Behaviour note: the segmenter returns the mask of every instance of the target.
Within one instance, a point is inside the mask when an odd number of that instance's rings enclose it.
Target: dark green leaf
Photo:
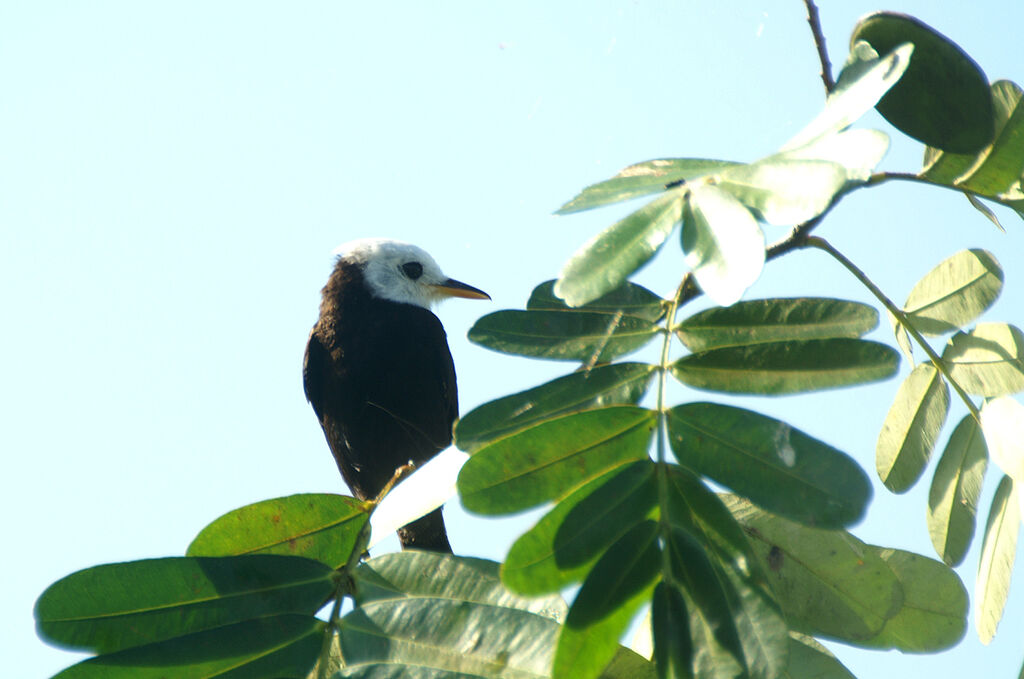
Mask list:
[[[727,501],[739,522],[743,525],[761,560],[783,612],[793,629],[817,636],[824,636],[855,643],[875,637],[882,629],[886,621],[897,613],[903,605],[902,588],[892,569],[863,543],[849,533],[810,528],[767,513],[738,498],[728,497]]]
[[[889,490],[900,494],[910,489],[924,471],[947,415],[949,406],[949,389],[933,365],[926,363],[917,366],[902,383],[883,424],[876,446],[876,467],[880,478]]]
[[[652,589],[656,583],[661,557],[657,541],[657,522],[646,521],[636,525],[610,547],[590,572],[576,596],[560,635],[551,675],[576,679],[597,677],[615,654],[618,640],[641,605],[650,598]]]
[[[835,657],[831,652],[812,638],[798,633],[791,633],[788,663],[785,676],[791,679],[857,679]]]
[[[863,515],[871,495],[870,481],[857,463],[845,454],[779,421],[751,411],[723,405],[697,402],[678,406],[669,411],[668,425],[671,447],[681,464],[750,499],[766,509],[811,526],[837,528],[857,522]]]
[[[796,340],[721,348],[685,356],[671,366],[672,374],[688,386],[720,392],[777,395],[829,389],[882,380],[894,374],[900,358],[894,350],[880,343],[848,338],[826,339]]]
[[[570,307],[578,307],[594,300],[619,287],[635,271],[645,264],[660,248],[682,217],[683,191],[676,189],[665,194],[600,232],[577,250],[563,267],[554,289],[555,294],[565,300]]]
[[[726,169],[721,174],[717,186],[729,193],[760,216],[766,223],[785,226],[802,223],[822,213],[829,207],[835,194],[843,188],[847,180],[847,173],[844,167],[834,162],[818,160],[799,160],[776,155],[750,164]]]
[[[322,644],[325,625],[311,616],[279,615],[250,620],[92,658],[58,673],[54,679],[194,679],[198,677],[216,677],[220,679],[305,679],[316,660]]]
[[[540,283],[532,292],[526,306],[527,310],[592,311],[613,314],[621,313],[654,322],[658,321],[665,313],[667,302],[646,288],[631,282],[627,282],[602,296],[580,307],[570,307],[560,298],[555,295],[554,290],[555,280]]]
[[[533,311],[503,310],[479,318],[467,335],[471,341],[499,352],[542,358],[600,363],[634,351],[648,343],[659,331],[659,327],[651,322],[634,316],[596,312],[540,310]]]
[[[470,511],[485,514],[501,514],[519,511],[563,496],[577,486],[627,462],[646,458],[648,445],[655,422],[655,412],[634,406],[614,406],[577,413],[549,421],[483,447],[467,461],[459,474],[458,487],[463,504]]]
[[[980,640],[986,645],[992,640],[1002,616],[1008,594],[1016,552],[1016,547],[1020,526],[1020,505],[1016,485],[1008,476],[1004,476],[998,486],[992,501],[986,525],[974,595],[975,609],[975,622]]]
[[[860,20],[852,33],[851,44],[864,40],[882,55],[904,43],[914,44],[913,57],[904,75],[877,104],[876,108],[889,122],[908,135],[931,146],[958,153],[976,152],[991,142],[994,134],[992,123],[992,99],[989,93],[987,78],[978,65],[952,41],[914,17],[890,12],[876,12]]]
[[[656,679],[658,675],[655,664],[646,658],[630,649],[620,646],[612,660],[601,673],[599,679]]]
[[[493,441],[552,419],[575,412],[611,405],[636,404],[644,396],[656,369],[654,365],[637,363],[614,363],[560,377],[541,386],[489,402],[473,410],[458,421],[455,430],[455,443],[462,450],[474,452]]]
[[[658,670],[659,679],[688,679],[692,676],[693,648],[690,636],[689,617],[684,598],[675,587],[665,582],[659,582],[656,586],[652,597],[651,628],[654,647],[654,657]]]
[[[769,586],[758,577],[756,581],[731,568],[719,569],[732,585],[727,590],[747,665],[751,676],[768,678],[783,677],[788,661],[789,645],[788,626]]]
[[[1001,291],[1003,282],[1003,271],[994,256],[980,248],[962,251],[943,261],[916,284],[910,294],[904,308],[915,329],[926,335],[939,335],[959,329],[972,321],[992,305]]]
[[[878,313],[873,307],[852,301],[822,298],[789,298],[741,301],[728,307],[714,307],[694,314],[677,326],[676,331],[683,343],[692,351],[697,352],[724,347],[790,340],[846,337],[857,338],[875,328],[878,323]]]
[[[347,563],[360,531],[368,519],[364,503],[351,497],[329,494],[299,494],[252,504],[229,512],[204,528],[188,548],[187,556],[225,556],[257,553],[301,556],[320,561],[336,569]]]
[[[587,187],[571,201],[560,208],[556,214],[567,214],[594,208],[666,190],[669,185],[719,171],[737,163],[717,160],[681,158],[671,158],[647,161],[630,166],[624,169],[611,179],[596,183]]]
[[[165,558],[97,566],[74,573],[54,583],[38,599],[35,610],[38,632],[47,641],[69,647],[107,653],[263,616],[282,614],[314,614],[334,591],[332,569],[319,562],[303,558],[271,555],[251,555],[231,557]]]
[[[698,184],[692,188],[683,210],[682,246],[686,261],[702,290],[718,304],[727,306],[737,301],[759,276],[765,260],[764,237],[760,227],[748,209],[730,193],[710,184]]]
[[[941,357],[947,364],[951,376],[967,393],[984,396],[997,396],[1015,393],[1024,389],[1024,334],[1016,327],[1001,323],[981,323],[969,332],[960,332],[952,336]]]
[[[871,547],[888,565],[899,579],[904,594],[903,605],[897,614],[888,620],[879,635],[858,645],[883,649],[893,648],[906,652],[935,652],[952,647],[963,638],[967,627],[967,593],[957,574],[940,562],[906,551]]]
[[[981,492],[988,456],[984,437],[974,417],[968,413],[960,422],[952,433],[936,468],[929,494],[928,527],[932,542],[937,552],[948,565],[955,566],[962,562],[974,535],[978,499]]]

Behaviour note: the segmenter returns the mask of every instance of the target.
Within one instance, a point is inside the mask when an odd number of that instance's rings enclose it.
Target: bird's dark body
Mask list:
[[[374,498],[391,479],[396,469],[409,462],[423,463],[450,445],[458,407],[455,371],[442,324],[427,308],[375,298],[365,286],[360,265],[339,262],[323,291],[320,316],[311,333],[305,356],[303,375],[306,396],[314,408],[342,476],[355,495],[362,499]],[[398,531],[403,546],[451,552],[439,508]]]

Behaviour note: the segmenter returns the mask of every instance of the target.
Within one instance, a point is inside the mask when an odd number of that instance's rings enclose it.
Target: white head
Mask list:
[[[364,280],[372,295],[379,298],[418,306],[429,309],[432,304],[448,297],[462,297],[478,299],[491,299],[483,291],[450,278],[445,275],[432,257],[422,249],[411,244],[389,239],[367,238],[345,243],[334,250],[341,261],[362,266]]]

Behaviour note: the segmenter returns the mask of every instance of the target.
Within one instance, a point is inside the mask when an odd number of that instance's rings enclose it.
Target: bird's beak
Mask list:
[[[472,299],[484,299],[491,300],[490,296],[482,290],[456,280],[448,278],[442,283],[431,286],[441,295],[451,297],[458,297]]]

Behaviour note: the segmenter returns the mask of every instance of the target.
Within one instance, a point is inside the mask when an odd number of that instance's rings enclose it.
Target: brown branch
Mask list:
[[[832,75],[831,66],[828,55],[824,36],[822,30],[818,10],[813,0],[803,0],[807,11],[807,20],[810,27],[818,55],[821,65],[821,78],[825,88],[826,94],[830,94],[835,87],[835,82]]]

